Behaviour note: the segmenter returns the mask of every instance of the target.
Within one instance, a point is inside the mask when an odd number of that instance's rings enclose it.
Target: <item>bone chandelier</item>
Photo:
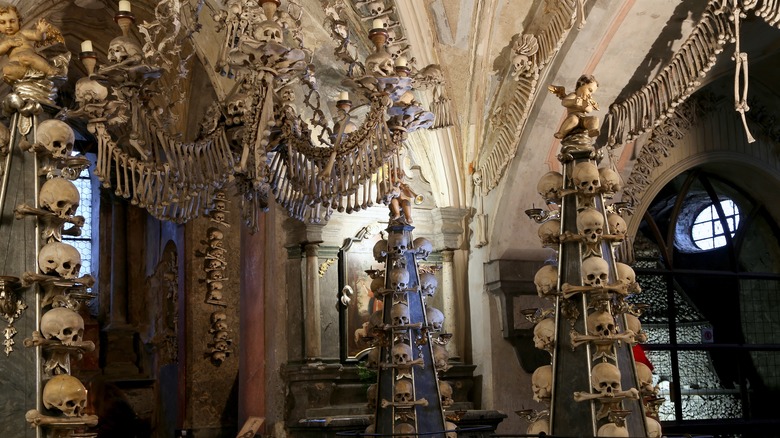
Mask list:
[[[122,1],[116,19],[124,33],[110,42],[107,65],[98,67],[90,42],[83,42],[80,57],[90,74],[76,83],[77,110],[64,112],[67,117],[83,117],[98,143],[96,174],[103,184],[160,219],[184,222],[214,209],[213,200],[216,193],[233,185],[241,199],[242,217],[253,231],[258,213],[267,208],[270,195],[297,220],[316,222],[329,219],[334,210],[351,213],[397,197],[403,176],[400,152],[408,133],[433,126],[434,114],[422,109],[412,93],[414,85],[434,88],[434,109],[440,118],[437,127],[449,125],[445,101],[440,92],[443,84],[438,66],[432,65],[418,71],[402,56],[408,47],[398,51],[400,26],[382,2],[357,2],[349,7],[340,0],[325,8],[337,47],[335,55],[346,64],[345,90],[340,93],[332,126],[327,121],[312,61],[312,53],[303,46],[300,5],[292,0],[282,9],[279,0],[232,0],[213,16],[224,39],[216,69],[236,82],[225,101],[215,102],[206,111],[197,140],[186,144],[174,133],[175,103],[161,91],[175,89],[187,72],[192,34],[200,28],[198,17],[203,1],[193,9],[175,0],[163,0],[155,8],[156,21],[138,26],[145,42],[142,48],[128,33],[135,20],[128,1]],[[364,63],[356,59],[357,48],[350,38],[347,22],[338,15],[350,7],[373,25],[368,34],[375,47]]]

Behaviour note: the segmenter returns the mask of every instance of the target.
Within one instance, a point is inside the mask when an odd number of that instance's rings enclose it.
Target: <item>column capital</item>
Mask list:
[[[433,236],[434,247],[439,250],[448,249],[456,249],[460,248],[464,234],[463,220],[468,214],[470,210],[453,207],[445,207],[434,209],[431,213],[434,225],[435,234]]]

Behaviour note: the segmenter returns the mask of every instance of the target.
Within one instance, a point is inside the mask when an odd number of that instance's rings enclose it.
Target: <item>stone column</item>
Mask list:
[[[463,240],[464,230],[463,223],[464,217],[468,214],[468,210],[451,207],[446,207],[432,211],[435,233],[433,237],[434,248],[441,252],[443,261],[442,266],[442,280],[441,291],[443,303],[443,311],[445,318],[445,331],[454,334],[447,347],[451,358],[455,359],[461,357],[461,349],[465,340],[465,333],[466,315],[458,315],[457,308],[466,308],[464,298],[458,298],[466,295],[465,284],[456,281],[458,270],[467,270],[467,266],[456,266],[454,252],[459,249]]]
[[[111,267],[110,271],[111,281],[111,287],[108,329],[119,328],[124,328],[127,324],[127,262],[126,258],[127,252],[127,206],[124,200],[112,196],[112,228]]]
[[[442,259],[442,285],[441,289],[442,295],[442,311],[445,317],[444,326],[444,331],[454,335],[456,332],[456,310],[454,270],[453,269],[453,250],[449,249],[445,249],[441,251]],[[447,346],[451,358],[454,359],[460,357],[460,347],[457,336],[453,336]]]
[[[321,339],[321,321],[320,290],[318,272],[318,262],[319,242],[309,242],[304,245],[304,249],[306,258],[305,269],[304,321],[305,351],[305,358],[309,360],[320,358],[322,354]]]

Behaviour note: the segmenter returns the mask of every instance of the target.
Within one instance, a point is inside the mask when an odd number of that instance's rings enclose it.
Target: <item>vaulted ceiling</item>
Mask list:
[[[486,208],[503,212],[492,219],[494,228],[504,233],[518,227],[517,220],[536,198],[535,185],[541,174],[558,167],[559,141],[552,137],[565,114],[558,98],[547,91],[548,84],[562,85],[571,90],[580,74],[593,74],[600,83],[595,98],[600,103],[602,121],[611,104],[624,100],[650,82],[670,61],[705,12],[707,0],[383,0],[383,8],[393,10],[384,18],[400,22],[399,34],[405,37],[406,56],[415,59],[417,69],[433,63],[442,66],[454,127],[415,133],[409,142],[414,160],[429,183],[436,206],[466,208],[474,206],[472,174],[476,169],[483,173]],[[90,39],[103,60],[109,41],[120,33],[112,19],[117,9],[117,0],[14,0],[28,25],[43,16],[62,29],[68,50],[78,54],[80,41]],[[326,23],[326,8],[343,2],[351,32],[361,51],[367,55],[370,43],[365,36],[371,18],[369,9],[378,1],[352,0],[298,0],[303,12],[304,45],[312,51],[324,96],[335,100],[345,69],[332,53],[336,47]],[[197,56],[203,67],[191,79],[199,89],[192,99],[200,99],[203,84],[214,88],[213,96],[222,97],[231,91],[232,81],[217,74],[212,66],[223,37],[216,33],[213,15],[228,3],[221,0],[205,0],[199,15],[200,30],[193,36]],[[756,20],[746,24],[743,50],[750,50],[754,63],[752,79],[769,85],[777,63],[773,55],[780,40],[776,29]],[[702,84],[724,74],[733,74],[732,46],[727,44],[714,69],[701,80]],[[611,150],[611,158],[626,178],[637,153],[630,145]],[[140,22],[154,19],[154,0],[133,0],[133,9]],[[84,75],[84,68],[73,61],[70,76],[75,79]],[[496,242],[495,255],[506,253],[509,243]],[[194,113],[203,105],[191,105],[188,120],[196,120],[201,116]],[[529,35],[536,39],[536,51],[528,49]],[[418,98],[425,103],[432,101],[428,91]],[[525,71],[518,72],[519,62],[524,62]],[[193,8],[199,6],[197,0],[189,0]],[[607,136],[603,133],[598,141],[604,144]]]

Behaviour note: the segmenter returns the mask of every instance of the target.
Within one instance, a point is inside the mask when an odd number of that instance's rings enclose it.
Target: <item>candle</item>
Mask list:
[[[119,3],[119,11],[124,12],[130,12],[132,11],[131,6],[131,2],[127,0],[120,0]]]
[[[349,96],[347,91],[341,91],[339,94],[338,100],[342,101],[349,100]]]
[[[81,52],[92,52],[93,50],[93,46],[91,41],[90,40],[86,40],[81,43]]]
[[[407,67],[407,60],[405,57],[401,56],[402,57],[397,58],[395,62],[395,66],[398,67]]]
[[[374,19],[372,22],[372,29],[384,29],[384,24],[383,20],[379,19]]]

